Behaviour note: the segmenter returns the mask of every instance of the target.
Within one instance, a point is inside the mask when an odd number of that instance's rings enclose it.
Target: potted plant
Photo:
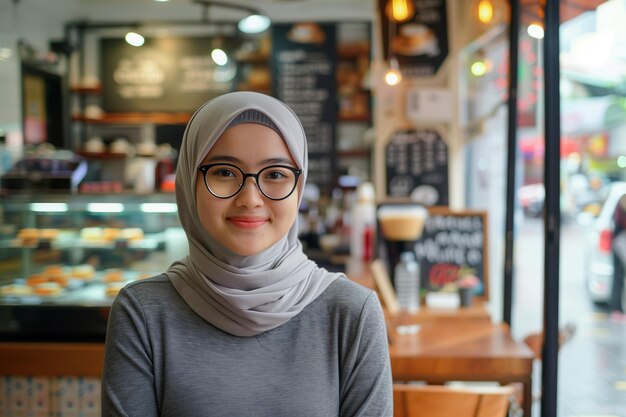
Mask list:
[[[480,279],[475,275],[473,270],[469,268],[461,268],[458,275],[457,282],[461,306],[468,306],[472,305],[474,293],[476,288],[480,285]]]

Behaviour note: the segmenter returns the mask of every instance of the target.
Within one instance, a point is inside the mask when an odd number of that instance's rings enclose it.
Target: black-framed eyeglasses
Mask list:
[[[226,199],[234,196],[242,190],[245,182],[248,177],[254,178],[258,190],[268,199],[277,201],[285,199],[291,195],[295,189],[302,170],[293,167],[282,165],[274,165],[268,166],[262,169],[256,174],[243,172],[240,168],[235,165],[226,163],[214,163],[200,166],[198,169],[202,172],[205,185],[208,191],[214,196],[221,199]]]

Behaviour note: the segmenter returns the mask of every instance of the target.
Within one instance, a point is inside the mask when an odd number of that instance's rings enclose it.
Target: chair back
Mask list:
[[[506,417],[509,409],[510,401],[514,394],[514,389],[508,386],[498,387],[460,388],[445,386],[423,385],[410,385],[394,384],[394,417]]]

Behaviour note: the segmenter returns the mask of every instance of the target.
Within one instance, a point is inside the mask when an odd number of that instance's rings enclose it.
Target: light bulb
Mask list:
[[[256,15],[251,15],[244,18],[239,21],[238,26],[239,30],[244,33],[253,34],[259,33],[264,31],[270,27],[271,21],[267,16],[254,14]]]
[[[390,86],[394,86],[399,84],[402,80],[402,75],[399,69],[399,65],[397,59],[394,57],[390,59],[389,67],[385,73],[384,78],[386,84]]]
[[[388,0],[385,10],[387,17],[391,20],[395,22],[403,22],[408,20],[412,18],[415,12],[415,8],[412,0]]]
[[[473,75],[477,77],[484,76],[487,72],[487,67],[485,62],[480,60],[476,61],[471,65],[470,70]]]
[[[543,26],[539,23],[533,23],[528,26],[527,31],[528,35],[534,38],[539,39],[543,39],[544,35],[544,30]]]
[[[142,46],[143,45],[145,41],[143,36],[135,32],[129,32],[125,35],[125,39],[127,43],[133,46],[138,47]]]
[[[228,62],[228,56],[222,49],[216,48],[212,50],[211,55],[212,60],[217,64],[217,65],[222,66],[226,65]]]
[[[489,23],[493,20],[494,14],[494,6],[491,0],[480,0],[477,12],[479,21],[485,24]]]

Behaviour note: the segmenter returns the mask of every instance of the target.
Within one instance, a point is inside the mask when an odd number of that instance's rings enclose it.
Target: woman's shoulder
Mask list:
[[[170,295],[176,295],[175,290],[166,274],[160,274],[152,277],[131,282],[124,286],[119,296],[126,296],[141,301],[149,301],[154,298],[162,300]]]
[[[362,310],[375,301],[377,301],[375,293],[372,289],[367,288],[351,280],[344,275],[342,275],[331,284],[322,295],[323,300],[342,310],[348,310],[360,313]]]

